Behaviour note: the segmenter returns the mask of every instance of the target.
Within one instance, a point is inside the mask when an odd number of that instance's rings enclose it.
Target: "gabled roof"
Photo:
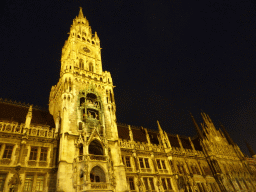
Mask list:
[[[146,132],[141,128],[133,126],[130,126],[133,133],[133,135],[134,141],[139,142],[143,142],[147,143]],[[119,123],[117,124],[118,134],[120,139],[130,140],[129,132],[129,128],[128,125]],[[159,144],[158,136],[159,132],[155,130],[147,129],[151,143],[154,144]],[[168,136],[171,146],[174,147],[180,148],[180,145],[178,140],[177,135],[169,134],[166,135]],[[190,142],[188,137],[180,136],[179,135],[183,148],[186,149],[193,149]],[[193,143],[196,150],[202,151],[202,147],[200,145],[199,139],[200,138],[196,137],[192,139],[191,138],[192,143]]]
[[[29,105],[23,104],[19,104],[15,102],[8,101],[4,101],[0,100],[0,120],[10,121],[14,121],[20,123],[25,123],[27,112],[28,114]],[[55,124],[52,115],[47,111],[33,108],[32,111],[32,117],[31,124],[43,125],[47,125],[51,127],[49,128],[54,128],[55,126]]]
[[[178,139],[176,135],[168,135],[169,140],[172,147],[176,147],[180,148],[180,143],[179,145]]]

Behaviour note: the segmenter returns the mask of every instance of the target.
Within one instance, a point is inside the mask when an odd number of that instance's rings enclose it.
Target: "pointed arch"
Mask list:
[[[80,69],[84,69],[84,63],[83,59],[79,59],[79,67]]]
[[[90,181],[93,182],[106,182],[105,172],[104,171],[101,167],[97,165],[98,166],[93,167],[90,172]]]
[[[103,155],[103,148],[101,142],[97,139],[95,139],[91,141],[89,145],[89,154],[99,155]]]
[[[93,72],[94,71],[92,62],[90,62],[89,65],[89,71]]]

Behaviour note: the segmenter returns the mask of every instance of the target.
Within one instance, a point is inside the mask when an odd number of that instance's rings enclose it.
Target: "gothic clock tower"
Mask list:
[[[88,21],[84,16],[81,7],[79,14],[73,21],[68,38],[65,42],[62,52],[61,61],[61,68],[59,82],[51,88],[49,103],[49,112],[53,115],[56,126],[56,130],[55,134],[59,136],[59,147],[57,189],[59,191],[71,192],[76,191],[96,191],[100,190],[109,191],[126,191],[127,187],[126,182],[124,165],[121,160],[121,154],[118,142],[118,137],[116,119],[116,108],[113,90],[114,87],[110,72],[102,71],[102,66],[100,40],[96,32],[93,35]]]

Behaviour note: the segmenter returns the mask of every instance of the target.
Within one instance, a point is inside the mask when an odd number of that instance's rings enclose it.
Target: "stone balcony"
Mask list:
[[[106,162],[108,160],[108,156],[104,155],[95,155],[92,154],[88,155],[81,155],[75,158],[76,163],[77,162],[88,161],[88,160],[93,161],[101,161]]]

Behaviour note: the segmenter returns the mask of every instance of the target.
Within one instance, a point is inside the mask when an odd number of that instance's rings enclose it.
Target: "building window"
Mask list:
[[[145,187],[147,191],[149,190],[148,179],[149,178],[143,178],[144,184]]]
[[[162,168],[165,169],[166,169],[165,161],[164,160],[160,161],[162,162]]]
[[[160,179],[162,180],[162,185],[165,191],[168,190],[172,190],[172,187],[170,178],[164,178]]]
[[[219,191],[217,186],[215,185],[218,185],[214,182],[215,183],[210,183],[211,187],[214,192],[216,191],[217,192]],[[231,185],[232,185],[232,184],[231,183]]]
[[[135,190],[134,180],[133,177],[129,177],[128,179],[129,185],[130,190]]]
[[[24,186],[24,191],[27,192],[31,192],[32,190],[33,180],[33,176],[26,176]]]
[[[151,190],[155,190],[154,181],[153,183],[153,178],[149,178],[149,182],[150,184]]]
[[[144,159],[146,168],[150,168],[149,163],[147,158]]]
[[[6,176],[6,174],[0,174],[0,191],[2,192],[4,187]]]
[[[151,191],[155,190],[154,181],[153,183],[153,178],[144,177],[143,180],[146,191]]]
[[[142,168],[144,168],[144,165],[143,158],[139,158],[140,166]]]
[[[37,159],[37,155],[38,149],[37,147],[31,147],[30,156],[29,160],[36,160]]]
[[[186,174],[187,173],[184,167],[184,165],[178,162],[177,163],[177,167],[179,171],[180,174]]]
[[[163,169],[161,167],[160,160],[157,160],[157,163],[158,169]]]
[[[140,167],[143,168],[150,168],[148,158],[139,158]]]
[[[43,191],[44,185],[44,176],[37,176],[36,185],[36,191],[39,192]]]
[[[131,167],[130,158],[131,157],[127,156],[125,158],[126,162],[125,160],[126,164],[126,166],[129,167]]]
[[[13,148],[13,145],[6,145],[5,150],[3,156],[3,158],[11,159],[12,152]]]
[[[158,169],[166,169],[165,161],[163,160],[156,159],[158,160],[156,160],[157,162]]]
[[[199,192],[203,192],[201,187],[199,183],[196,183],[197,187],[199,191]]]
[[[162,185],[165,191],[166,189],[167,191],[167,186],[165,180],[166,179],[162,179]]]
[[[40,161],[47,161],[47,150],[48,152],[47,148],[41,148]]]

